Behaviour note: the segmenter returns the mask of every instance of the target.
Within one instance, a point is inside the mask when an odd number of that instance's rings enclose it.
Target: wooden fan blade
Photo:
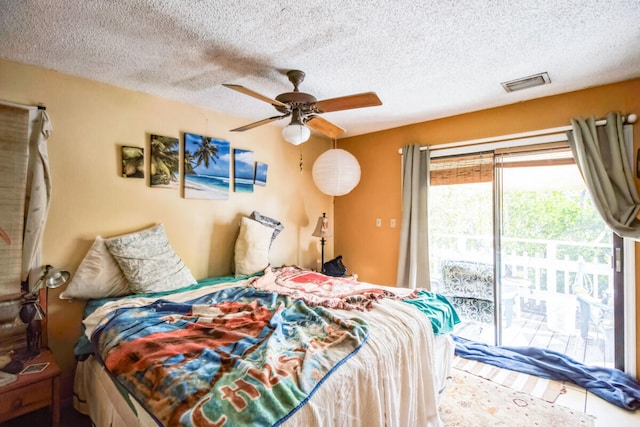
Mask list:
[[[230,84],[222,84],[226,87],[237,91],[255,98],[260,100],[271,104],[275,106],[284,107],[288,108],[288,105],[281,102],[258,93],[254,91],[244,87],[240,85]]]
[[[335,98],[318,101],[315,105],[315,110],[317,113],[321,113],[337,111],[382,105],[382,103],[375,92],[367,92],[365,93],[357,94]]]
[[[273,121],[281,119],[289,116],[291,114],[286,114],[284,115],[271,117],[252,123],[231,130],[229,131],[236,132],[241,132],[269,123]]]
[[[313,129],[318,131],[331,138],[334,139],[346,132],[345,130],[323,118],[319,116],[313,116],[305,122],[306,125]]]

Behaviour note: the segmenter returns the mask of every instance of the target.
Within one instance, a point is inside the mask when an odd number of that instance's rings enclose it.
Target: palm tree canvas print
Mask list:
[[[243,192],[248,193],[253,192],[254,174],[254,155],[253,151],[241,149],[234,149],[234,188],[235,192]]]
[[[225,200],[229,199],[230,153],[230,143],[227,141],[185,132],[184,139],[184,197],[190,199],[202,199]]]
[[[150,186],[156,188],[178,188],[179,158],[179,138],[155,135],[151,135],[150,144],[151,148],[150,161]]]
[[[256,162],[255,175],[255,185],[263,186],[267,186],[266,185],[268,166],[266,163]]]

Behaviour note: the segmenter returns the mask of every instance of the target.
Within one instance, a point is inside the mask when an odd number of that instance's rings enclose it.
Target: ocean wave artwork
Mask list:
[[[252,150],[234,149],[234,192],[240,192],[249,193],[254,191],[254,154]]]
[[[183,181],[184,189],[184,198],[194,199],[228,200],[230,188],[230,143],[227,141],[190,133],[184,133],[184,177]]]
[[[255,185],[262,186],[266,186],[267,178],[268,165],[265,163],[260,162],[256,162],[255,177]]]

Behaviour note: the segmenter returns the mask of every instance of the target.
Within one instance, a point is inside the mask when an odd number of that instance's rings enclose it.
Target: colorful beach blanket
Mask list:
[[[108,315],[96,329],[91,338],[92,345],[113,378],[142,404],[161,425],[262,426],[279,425],[307,401],[322,382],[340,365],[361,348],[368,335],[368,324],[350,313],[338,313],[319,306],[310,307],[302,301],[254,288],[234,287],[210,293],[185,303],[177,303],[161,300],[143,307],[121,308]]]
[[[257,277],[250,282],[250,286],[288,296],[303,301],[308,305],[351,310],[369,310],[373,308],[373,303],[384,298],[388,298],[400,300],[404,298],[415,298],[418,294],[417,290],[402,288],[393,288],[383,287],[345,278],[327,276],[323,274],[293,266],[276,268],[267,267],[263,276]]]

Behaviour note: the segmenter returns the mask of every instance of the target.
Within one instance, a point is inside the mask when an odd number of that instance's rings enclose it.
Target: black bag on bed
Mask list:
[[[335,258],[323,264],[323,273],[326,275],[336,277],[343,277],[346,275],[347,269],[342,262],[342,256],[340,255]]]

